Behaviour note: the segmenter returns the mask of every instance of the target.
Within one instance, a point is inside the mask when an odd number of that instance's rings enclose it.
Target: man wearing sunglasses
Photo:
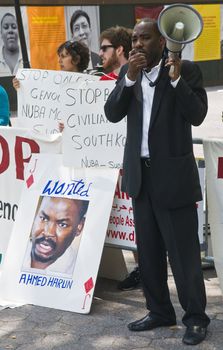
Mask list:
[[[119,71],[122,66],[127,63],[129,55],[129,51],[131,50],[131,40],[132,30],[124,27],[117,26],[115,27],[111,27],[102,32],[100,36],[100,48],[99,55],[102,61],[103,70],[104,74],[101,78],[101,80],[110,80],[117,79]]]
[[[101,56],[104,73],[99,80],[117,80],[119,72],[122,66],[128,62],[129,53],[132,48],[132,30],[124,27],[117,26],[115,27],[111,27],[102,32],[100,36],[100,49],[99,56]],[[138,265],[138,257],[137,252],[133,252],[135,262],[136,266],[126,277],[126,278],[118,283],[118,288],[125,291],[134,289],[139,285],[141,280]]]

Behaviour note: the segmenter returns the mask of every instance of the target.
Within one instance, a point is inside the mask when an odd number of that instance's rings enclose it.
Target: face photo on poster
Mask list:
[[[7,76],[15,75],[18,69],[23,67],[23,63],[21,49],[20,45],[18,28],[17,21],[14,8],[12,7],[0,7],[0,77]],[[26,40],[26,45],[28,42],[27,19],[26,15],[26,11],[25,7],[21,7],[21,12],[23,20],[23,23]]]
[[[90,50],[90,60],[89,64],[88,69],[93,69],[101,63],[99,55],[98,56],[99,50],[100,22],[99,13],[99,6],[66,6],[65,9],[66,22],[67,36],[68,40],[79,41],[85,44]]]
[[[34,154],[31,159],[26,170],[25,181],[16,218],[0,276],[0,305],[21,303],[26,303],[86,314],[90,311],[92,301],[108,223],[119,171],[112,169],[78,169],[63,166],[62,155],[50,154]],[[28,258],[29,262],[28,267],[24,267],[28,245],[31,250],[30,233],[43,236],[43,230],[45,235],[57,227],[58,235],[62,228],[68,233],[71,222],[73,223],[74,231],[79,227],[81,237],[75,262],[68,261],[72,264],[70,275],[66,271],[61,273],[58,268],[53,272],[47,271],[51,265],[44,269],[30,267],[31,255],[29,249]],[[44,237],[41,241],[35,242],[33,251],[38,255],[45,260],[37,263],[47,264],[46,258],[51,258],[54,252],[57,252],[58,260],[54,254],[55,263],[62,259],[72,244],[73,233],[66,241],[64,245],[57,242],[55,236],[49,243],[49,238]],[[83,227],[80,217],[85,213],[75,215],[76,206],[81,207],[85,203],[85,211],[87,206],[87,213]],[[62,205],[55,215],[51,205],[50,210],[46,209],[46,205],[53,202]],[[72,208],[62,209],[66,201],[72,203]],[[32,181],[30,182],[30,173],[32,173]],[[79,238],[74,237],[73,243]],[[65,267],[66,261],[61,263]],[[74,215],[70,214],[73,210]]]
[[[37,207],[26,251],[22,268],[22,271],[26,271],[33,272],[37,270],[43,274],[60,274],[68,277],[72,277],[73,272],[78,252],[79,245],[83,230],[89,201],[85,200],[72,199],[64,197],[56,197],[40,196]]]

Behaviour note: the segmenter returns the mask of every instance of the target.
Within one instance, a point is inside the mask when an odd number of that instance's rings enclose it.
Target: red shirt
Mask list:
[[[118,76],[116,73],[112,72],[101,76],[100,79],[101,80],[117,80]]]

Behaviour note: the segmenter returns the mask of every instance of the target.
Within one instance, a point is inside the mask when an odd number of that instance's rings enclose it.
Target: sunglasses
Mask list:
[[[110,44],[111,45],[104,45],[100,46],[100,50],[103,50],[101,51],[106,52],[108,48],[114,48],[114,46]]]

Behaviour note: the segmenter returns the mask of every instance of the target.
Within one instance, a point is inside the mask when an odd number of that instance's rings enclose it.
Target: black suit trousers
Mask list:
[[[167,255],[173,273],[180,303],[185,312],[182,321],[186,326],[193,325],[207,326],[210,321],[205,312],[206,302],[206,297],[200,255],[200,246],[198,236],[198,218],[197,214],[196,203],[189,206],[170,210],[159,207],[154,198],[154,194],[157,188],[152,188],[150,178],[150,168],[145,165],[142,160],[142,184],[139,196],[133,199],[133,205],[140,270],[147,307],[152,315],[161,319],[175,321],[176,317],[170,298],[167,280],[168,276],[167,269]]]

